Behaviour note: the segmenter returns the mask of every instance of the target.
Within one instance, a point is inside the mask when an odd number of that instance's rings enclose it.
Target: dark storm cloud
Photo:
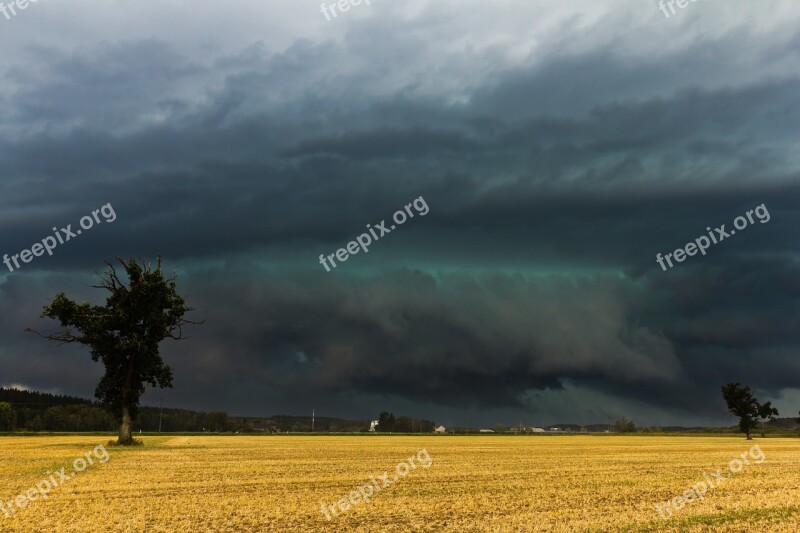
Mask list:
[[[337,155],[352,159],[369,159],[399,157],[413,159],[434,156],[439,157],[458,154],[465,154],[479,149],[480,145],[455,132],[440,132],[418,128],[392,131],[374,130],[364,133],[351,134],[346,137],[335,139],[322,139],[302,142],[298,147],[283,151],[286,156],[303,156],[319,154]]]
[[[205,378],[255,380],[288,393],[300,386],[312,392],[333,392],[350,389],[370,393],[391,393],[453,405],[516,406],[516,396],[526,388],[559,387],[558,377],[589,374],[622,381],[674,379],[679,369],[668,340],[646,329],[627,324],[623,302],[630,300],[625,284],[611,279],[556,279],[532,281],[519,276],[494,275],[484,279],[456,274],[437,279],[421,272],[403,271],[374,279],[349,281],[308,274],[293,280],[272,275],[244,278],[242,270],[208,270],[187,275],[183,281],[191,303],[201,309],[208,325],[193,333],[196,343],[187,343],[187,355],[176,359],[181,374],[191,375],[206,369],[190,381],[197,384]],[[46,290],[36,290],[29,301],[44,301]],[[22,318],[8,324],[10,330],[22,331]],[[30,316],[36,306],[30,302],[21,316]],[[23,282],[8,282],[12,294]],[[180,346],[167,348],[172,352],[184,350]]]
[[[775,120],[772,131],[757,121],[789,103],[798,89],[794,80],[736,94],[683,94],[670,101],[601,108],[584,121],[542,119],[498,127],[494,134],[476,134],[465,117],[463,134],[411,129],[388,131],[382,128],[325,139],[321,137],[284,148],[276,145],[277,157],[272,157],[247,139],[277,143],[266,119],[203,132],[158,128],[120,139],[86,133],[65,139],[51,139],[16,147],[12,157],[21,159],[17,172],[36,175],[54,171],[40,154],[54,154],[55,163],[69,168],[73,179],[44,180],[49,199],[21,184],[11,198],[19,205],[54,204],[56,196],[74,205],[70,212],[62,207],[57,221],[53,211],[31,211],[16,219],[8,234],[20,237],[14,246],[23,247],[32,236],[26,228],[51,226],[81,214],[76,204],[115,202],[134,234],[151,236],[156,230],[177,256],[247,250],[255,243],[285,242],[300,239],[332,241],[346,237],[366,221],[387,217],[400,202],[423,194],[442,207],[438,219],[447,223],[512,231],[533,217],[542,235],[558,235],[546,225],[556,209],[576,226],[586,225],[569,210],[615,219],[614,208],[628,209],[648,232],[674,228],[673,213],[662,213],[661,220],[647,221],[648,213],[659,214],[652,203],[691,202],[707,224],[714,222],[712,210],[691,197],[719,203],[732,194],[754,197],[758,189],[775,190],[782,185],[753,185],[753,179],[780,180],[782,168],[791,167],[782,124],[800,119],[790,112]],[[686,184],[691,167],[709,173],[706,179]],[[185,246],[187,229],[204,238]],[[610,243],[592,239],[597,248],[611,250]],[[434,146],[429,150],[418,150],[420,143]],[[170,225],[171,220],[187,220],[187,224]],[[231,205],[236,207],[236,217],[228,215]],[[491,169],[505,178],[485,174]],[[285,160],[287,154],[305,158]],[[562,176],[574,174],[567,183]]]
[[[187,81],[201,71],[162,42],[150,41],[119,43],[98,47],[91,56],[68,54],[52,49],[32,49],[29,58],[46,71],[41,76],[32,71],[11,71],[10,81],[24,86],[28,89],[21,92],[10,110],[8,120],[17,122],[27,128],[35,127],[44,124],[62,127],[89,125],[94,128],[107,128],[126,122],[133,116],[153,111],[153,106],[168,107],[175,81]]]
[[[798,61],[797,36],[766,38],[742,27],[646,58],[619,53],[612,37],[591,51],[562,53],[559,38],[541,44],[542,61],[505,66],[502,60],[452,51],[453,64],[466,73],[471,60],[496,67],[459,88],[459,98],[424,90],[413,76],[390,90],[376,90],[382,80],[401,76],[384,62],[394,47],[401,58],[429,51],[429,43],[383,40],[383,49],[365,47],[382,29],[380,25],[358,27],[341,42],[297,42],[278,52],[258,43],[237,52],[194,57],[157,40],[118,42],[86,54],[46,49],[28,51],[37,68],[9,71],[10,81],[25,86],[2,115],[5,142],[0,147],[4,194],[0,198],[1,253],[15,253],[110,201],[119,217],[6,276],[2,286],[3,360],[11,381],[53,387],[60,372],[75,393],[94,379],[89,363],[62,356],[20,332],[37,317],[44,301],[66,285],[77,294],[92,294],[73,282],[115,255],[165,256],[208,323],[188,342],[168,347],[184,404],[203,404],[210,389],[229,410],[249,410],[245,392],[283,399],[288,410],[298,389],[316,400],[349,393],[356,398],[391,398],[433,408],[536,409],[529,391],[596,391],[634,404],[716,417],[719,382],[745,379],[773,394],[797,384],[797,277],[799,80],[792,69],[774,67]],[[317,264],[319,253],[333,253],[365,229],[422,195],[432,210],[329,274]],[[655,262],[656,253],[668,253],[764,202],[772,218],[665,272]],[[41,375],[31,361],[49,361]],[[771,74],[747,78],[745,69]]]
[[[186,294],[208,323],[192,332],[188,342],[163,346],[169,362],[176,368],[177,386],[223,398],[245,410],[249,408],[234,389],[259,387],[276,396],[290,397],[301,389],[305,400],[329,398],[346,391],[375,395],[392,395],[445,406],[479,408],[522,408],[524,391],[543,388],[560,389],[565,379],[625,398],[678,408],[698,415],[719,416],[717,383],[745,374],[754,385],[790,386],[800,367],[785,362],[785,348],[799,341],[790,324],[797,319],[797,267],[784,262],[781,278],[770,278],[775,266],[762,262],[749,267],[760,275],[720,276],[720,270],[701,268],[695,273],[706,293],[665,287],[658,272],[639,284],[614,276],[449,275],[436,277],[420,272],[402,271],[368,279],[353,279],[261,274],[250,265],[185,273],[181,279]],[[775,310],[748,321],[753,306],[773,306]],[[28,291],[28,301],[46,298],[46,290]],[[88,363],[72,357],[61,364],[85,367]],[[20,316],[32,316],[37,307],[29,302]],[[25,352],[44,351],[40,346],[23,342]],[[19,318],[9,328],[20,332],[23,325]],[[63,281],[52,280],[52,291]]]

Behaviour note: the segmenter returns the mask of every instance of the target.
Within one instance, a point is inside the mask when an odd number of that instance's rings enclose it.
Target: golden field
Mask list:
[[[800,439],[769,438],[750,441],[728,437],[579,436],[234,436],[144,437],[145,447],[126,449],[106,447],[111,459],[90,467],[8,518],[0,510],[0,530],[14,532],[165,532],[360,531],[369,532],[450,531],[732,531],[800,532]],[[74,460],[109,438],[81,436],[43,437],[0,437],[0,500],[7,502],[64,466],[69,474]],[[759,465],[753,462],[698,500],[689,503],[667,521],[659,517],[654,505],[680,495],[717,468],[727,472],[729,461],[748,451],[753,444],[758,444],[766,457]],[[429,468],[419,467],[373,495],[370,503],[359,502],[329,521],[321,511],[322,502],[331,505],[387,471],[394,478],[395,466],[424,448],[432,460]]]

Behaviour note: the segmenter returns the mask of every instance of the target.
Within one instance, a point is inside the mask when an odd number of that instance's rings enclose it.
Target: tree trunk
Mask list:
[[[119,433],[118,444],[123,445],[129,445],[132,443],[131,428],[131,419],[129,409],[127,406],[122,406],[122,420],[120,426]]]
[[[134,443],[131,435],[131,420],[129,404],[130,392],[132,385],[133,369],[133,358],[131,357],[128,363],[128,368],[125,381],[122,392],[122,418],[119,431],[118,445],[130,445]]]
[[[752,440],[752,437],[749,431],[746,434],[746,440]]]

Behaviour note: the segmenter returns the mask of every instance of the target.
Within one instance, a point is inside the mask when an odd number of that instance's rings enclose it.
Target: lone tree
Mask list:
[[[165,278],[159,256],[155,270],[140,260],[125,260],[118,257],[117,261],[125,269],[128,285],[121,280],[113,262],[105,261],[108,269],[100,278],[100,284],[91,286],[109,291],[105,306],[93,306],[86,302],[79,304],[69,298],[62,292],[58,293],[50,304],[45,306],[41,317],[59,320],[64,330],[54,334],[44,335],[30,328],[27,329],[49,340],[61,343],[77,343],[90,347],[92,360],[103,362],[106,372],[96,388],[95,396],[112,410],[120,424],[118,444],[132,445],[131,424],[137,417],[140,398],[144,392],[146,383],[159,388],[172,387],[173,374],[159,354],[159,344],[164,338],[183,339],[183,325],[203,323],[184,319],[184,314],[193,310],[176,291],[175,273]]]
[[[395,426],[396,422],[395,415],[390,412],[381,412],[379,416],[378,426],[376,428],[378,432],[391,432],[395,431]]]
[[[722,387],[722,394],[727,404],[728,411],[735,416],[739,417],[739,427],[742,432],[746,434],[747,440],[752,440],[751,431],[756,428],[759,421],[767,420],[774,421],[778,415],[778,411],[771,406],[771,402],[767,402],[763,404],[759,403],[753,396],[749,386],[745,386],[739,383],[730,383]]]
[[[614,426],[615,432],[624,433],[631,433],[636,431],[636,427],[634,421],[628,420],[624,417],[615,421]]]

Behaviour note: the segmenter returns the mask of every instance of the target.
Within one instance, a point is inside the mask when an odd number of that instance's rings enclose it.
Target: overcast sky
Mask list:
[[[666,17],[655,0],[407,0],[371,0],[327,20],[318,2],[303,0],[122,2],[41,0],[0,25],[0,255],[17,253],[110,202],[117,215],[13,271],[0,264],[0,384],[91,397],[102,370],[83,349],[49,344],[23,331],[28,325],[51,331],[57,324],[40,319],[41,308],[56,292],[102,304],[104,294],[88,287],[107,258],[162,256],[203,325],[189,331],[190,340],[162,343],[162,354],[175,373],[174,390],[147,391],[143,401],[240,415],[311,414],[368,419],[385,409],[450,425],[601,423],[626,415],[641,425],[733,424],[719,396],[722,383],[742,380],[790,417],[800,409],[800,214],[800,8],[795,0],[700,0]],[[429,208],[328,273],[318,262],[373,226],[421,196]],[[674,250],[762,204],[770,215],[664,272],[655,257]]]

